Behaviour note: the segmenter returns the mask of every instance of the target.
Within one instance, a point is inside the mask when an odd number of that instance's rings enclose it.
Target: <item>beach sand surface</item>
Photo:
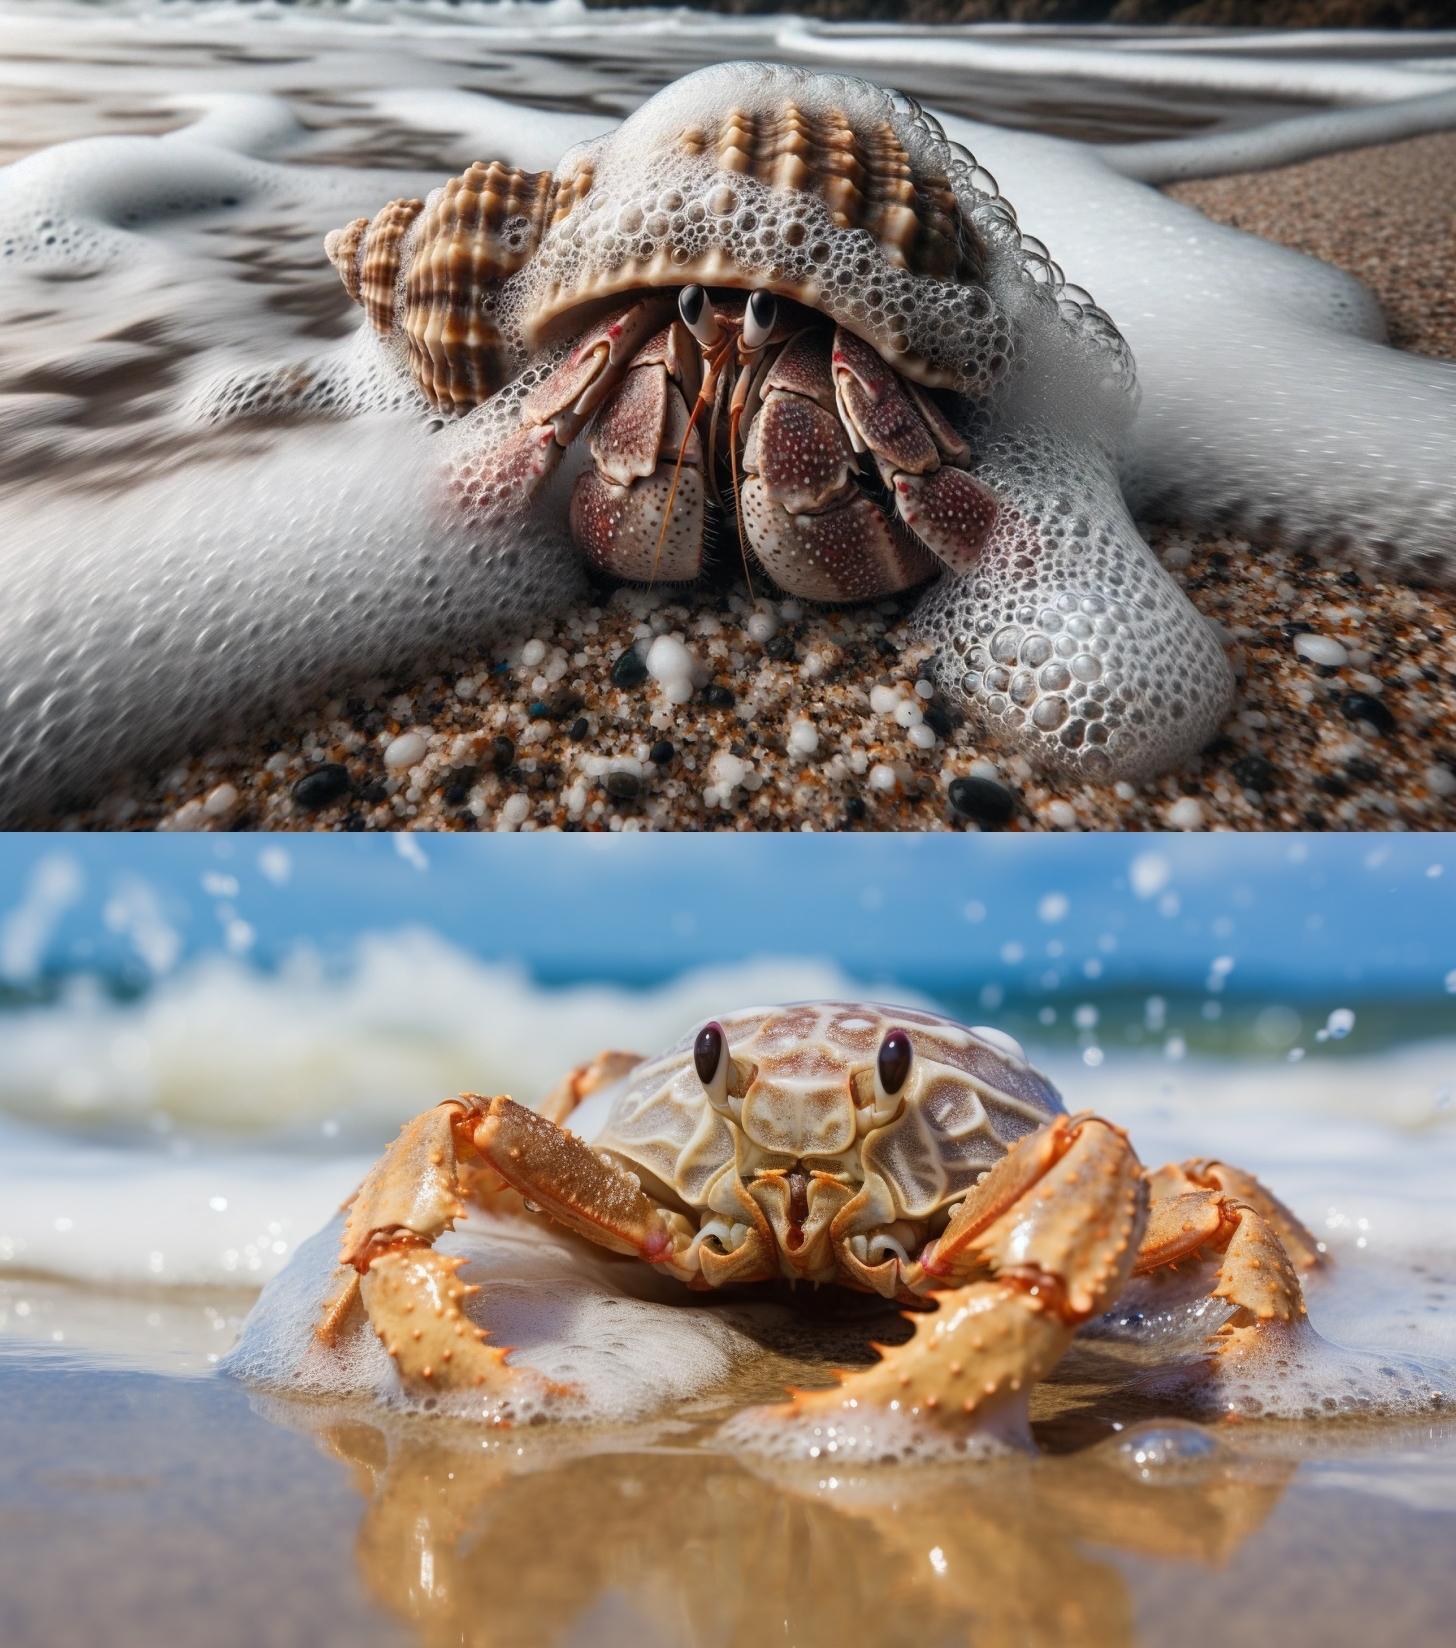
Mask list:
[[[804,1648],[848,1644],[1113,1645],[1248,1639],[1326,1645],[1445,1641],[1456,1593],[1449,1557],[1456,1506],[1456,1428],[1450,1423],[1249,1424],[1198,1430],[1199,1448],[1168,1463],[1168,1424],[1111,1393],[1106,1364],[1086,1355],[1039,1389],[1033,1412],[1040,1455],[880,1472],[749,1459],[712,1443],[714,1422],[734,1405],[777,1395],[786,1379],[823,1382],[825,1369],[799,1357],[764,1358],[751,1375],[666,1424],[618,1432],[541,1428],[499,1432],[357,1406],[258,1396],[221,1377],[199,1375],[219,1319],[236,1322],[238,1295],[197,1293],[181,1304],[141,1292],[88,1300],[74,1288],[9,1278],[0,1306],[27,1299],[38,1327],[85,1317],[92,1336],[109,1323],[105,1354],[9,1339],[0,1355],[0,1638],[11,1648],[86,1641],[287,1644],[317,1642],[738,1648],[778,1640]]]

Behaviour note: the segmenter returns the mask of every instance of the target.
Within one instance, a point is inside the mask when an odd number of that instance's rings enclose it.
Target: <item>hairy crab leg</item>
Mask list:
[[[842,327],[836,327],[833,348],[833,378],[838,409],[856,452],[869,453],[893,496],[900,518],[945,566],[956,572],[968,571],[976,562],[997,519],[996,496],[969,472],[970,447],[924,392],[892,370],[868,344]]]
[[[740,519],[758,557],[781,589],[814,600],[860,600],[895,593],[925,581],[935,572],[935,557],[894,518],[888,516],[861,490],[857,478],[859,466],[836,408],[827,335],[823,328],[807,328],[789,340],[761,380],[761,407],[751,420],[743,453]]]
[[[1007,1413],[1023,1422],[1029,1388],[1058,1362],[1082,1322],[1114,1303],[1132,1268],[1146,1216],[1147,1180],[1125,1134],[1096,1116],[1062,1117],[1016,1144],[978,1186],[977,1206],[951,1225],[954,1236],[927,1249],[921,1281],[978,1270],[991,1278],[941,1292],[937,1313],[916,1318],[913,1338],[870,1368],[848,1375],[832,1390],[797,1393],[781,1414],[828,1417],[858,1406],[895,1410],[957,1433],[968,1433]]]

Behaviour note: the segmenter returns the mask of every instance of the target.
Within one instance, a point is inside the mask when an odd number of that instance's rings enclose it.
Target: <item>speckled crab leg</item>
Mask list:
[[[468,1319],[461,1302],[477,1289],[458,1280],[462,1257],[437,1253],[432,1244],[466,1213],[467,1200],[488,1200],[492,1189],[482,1170],[491,1169],[557,1220],[603,1246],[669,1264],[686,1239],[623,1169],[600,1158],[573,1134],[505,1097],[460,1096],[412,1119],[376,1164],[351,1202],[341,1242],[339,1282],[318,1326],[319,1338],[334,1343],[359,1300],[406,1383],[436,1390],[480,1388],[506,1396],[526,1382],[536,1389],[551,1388],[534,1370],[506,1363],[507,1350],[485,1344],[486,1334]]]
[[[1160,1194],[1179,1193],[1194,1189],[1219,1191],[1256,1210],[1274,1230],[1287,1253],[1299,1270],[1311,1270],[1328,1262],[1323,1246],[1297,1216],[1253,1175],[1235,1166],[1214,1159],[1197,1158],[1161,1168],[1150,1178],[1155,1200]]]
[[[1146,1216],[1146,1180],[1125,1134],[1095,1116],[1063,1117],[1019,1141],[973,1191],[947,1230],[906,1273],[907,1285],[927,1290],[978,1272],[991,1278],[941,1290],[937,1313],[917,1318],[912,1340],[830,1390],[796,1394],[784,1412],[826,1416],[857,1406],[891,1408],[949,1430],[971,1432],[1010,1409],[1023,1416],[1030,1387],[1057,1363],[1081,1323],[1112,1304],[1131,1271]]]
[[[1210,1252],[1221,1254],[1213,1295],[1238,1307],[1228,1326],[1237,1330],[1275,1322],[1290,1323],[1305,1316],[1305,1303],[1295,1263],[1281,1238],[1280,1224],[1288,1223],[1292,1236],[1304,1238],[1307,1267],[1320,1260],[1313,1237],[1284,1209],[1277,1221],[1247,1199],[1220,1189],[1202,1188],[1184,1168],[1168,1167],[1151,1176],[1153,1197],[1147,1226],[1133,1268],[1140,1275]],[[1281,1207],[1253,1178],[1234,1169],[1230,1177],[1246,1180],[1273,1209]],[[1222,1165],[1201,1162],[1188,1165],[1208,1170]],[[1227,1333],[1215,1340],[1221,1346],[1229,1342]]]

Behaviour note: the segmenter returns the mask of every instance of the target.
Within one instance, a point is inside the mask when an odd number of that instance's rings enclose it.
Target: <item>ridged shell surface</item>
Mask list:
[[[328,237],[328,253],[378,331],[402,339],[411,370],[433,406],[464,411],[492,394],[546,342],[574,334],[605,307],[639,293],[699,284],[712,288],[767,289],[816,309],[863,337],[895,368],[920,382],[985,397],[1009,374],[1018,345],[1015,315],[1031,289],[1104,353],[1114,375],[1131,380],[1131,361],[1115,329],[1093,305],[1062,296],[1060,274],[1037,243],[1024,241],[992,178],[911,101],[851,78],[746,62],[703,70],[661,91],[613,132],[570,151],[553,173],[526,173],[497,162],[478,163],[421,202],[401,201]]]
[[[852,1002],[816,1002],[742,1010],[719,1018],[732,1054],[755,1067],[756,1077],[742,1101],[741,1138],[708,1101],[692,1062],[697,1027],[667,1052],[638,1066],[627,1079],[593,1145],[616,1154],[687,1207],[702,1208],[713,1184],[744,1147],[764,1166],[807,1162],[825,1165],[858,1157],[865,1175],[878,1174],[888,1185],[901,1214],[925,1218],[962,1196],[1014,1141],[1064,1109],[1055,1088],[1028,1064],[1014,1042],[992,1030],[972,1030],[946,1017],[908,1008]],[[858,1072],[873,1072],[880,1043],[897,1026],[909,1035],[914,1055],[902,1113],[858,1144],[851,1084]]]

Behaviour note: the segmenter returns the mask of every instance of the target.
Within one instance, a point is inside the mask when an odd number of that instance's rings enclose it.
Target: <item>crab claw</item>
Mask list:
[[[552,371],[521,400],[516,421],[482,451],[474,451],[454,479],[453,490],[464,500],[493,514],[521,509],[555,471],[561,457],[630,366],[641,345],[661,325],[666,303],[646,298],[611,313],[586,330]]]
[[[855,478],[858,466],[835,405],[824,332],[810,328],[790,341],[765,375],[761,387],[762,405],[752,420],[743,454],[742,515],[744,529],[760,561],[781,588],[811,600],[859,600],[894,593],[924,582],[934,572],[934,561],[924,547],[861,491]]]
[[[704,493],[702,443],[693,424],[683,388],[691,355],[681,344],[680,327],[674,323],[640,349],[632,368],[609,396],[593,426],[589,444],[595,465],[583,473],[574,487],[570,512],[572,535],[594,566],[615,576],[640,581],[688,581],[698,576],[703,560]]]
[[[869,453],[893,496],[900,517],[951,571],[964,572],[974,565],[994,525],[997,511],[996,497],[964,467],[970,458],[969,446],[925,393],[894,372],[867,343],[840,326],[835,332],[832,358],[834,388],[840,416],[856,451]]]
[[[917,1318],[913,1338],[872,1366],[849,1375],[834,1389],[798,1393],[780,1416],[841,1423],[846,1413],[889,1412],[961,1438],[994,1427],[1024,1433],[1029,1388],[1055,1366],[1081,1324],[1115,1300],[1132,1269],[1146,1217],[1147,1189],[1137,1157],[1121,1132],[1093,1115],[1063,1117],[1021,1140],[970,1193],[940,1241],[928,1250],[923,1274],[909,1276],[910,1285],[957,1279],[978,1270],[983,1278],[941,1293],[938,1312]]]

